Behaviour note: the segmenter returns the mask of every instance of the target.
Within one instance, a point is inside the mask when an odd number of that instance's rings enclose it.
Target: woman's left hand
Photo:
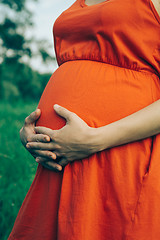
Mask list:
[[[59,165],[64,166],[71,162],[75,160],[83,159],[94,153],[99,151],[98,145],[96,143],[95,128],[90,127],[78,116],[74,113],[68,110],[67,109],[56,104],[54,108],[57,114],[66,119],[66,125],[58,130],[53,130],[49,128],[37,126],[34,131],[38,134],[43,134],[48,135],[51,139],[50,143],[36,142],[29,142],[26,146],[27,148],[41,150],[47,150],[51,151],[55,153],[58,159],[52,161],[57,161]],[[39,158],[35,161],[42,163],[49,160],[46,158]]]

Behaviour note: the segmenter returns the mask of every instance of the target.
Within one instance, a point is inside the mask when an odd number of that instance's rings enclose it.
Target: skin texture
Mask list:
[[[56,155],[54,153],[47,151],[27,149],[26,144],[29,142],[42,142],[40,143],[50,142],[50,138],[48,135],[44,134],[36,134],[35,129],[34,131],[36,119],[37,121],[41,114],[41,110],[39,109],[37,109],[33,112],[27,117],[25,119],[23,127],[20,130],[20,138],[23,145],[30,153],[36,160],[37,155],[43,157],[48,160],[55,159],[56,157]],[[46,163],[42,163],[43,166],[49,169],[60,170],[61,170],[61,166],[55,163],[50,164],[50,162]]]
[[[160,16],[160,0],[152,0],[152,2],[154,5],[156,9]]]
[[[85,0],[85,4],[89,6],[103,2],[105,1],[103,0],[88,0],[90,1],[86,0]]]
[[[85,4],[89,6],[103,2],[105,1],[103,0],[85,0]],[[153,3],[158,13],[160,14],[160,0],[152,0]]]
[[[70,162],[75,160],[82,159],[94,153],[99,151],[99,147],[96,142],[92,134],[94,134],[94,129],[90,127],[79,117],[75,114],[62,107],[58,106],[54,106],[54,109],[57,113],[59,115],[66,119],[66,125],[59,130],[54,130],[44,127],[35,127],[35,120],[39,119],[40,113],[40,109],[39,109],[32,113],[25,119],[25,123],[20,132],[20,137],[23,144],[28,150],[36,160],[38,163],[42,163],[46,168],[48,164],[48,168],[51,169],[51,167],[56,168],[56,170],[62,170],[62,165],[63,167]]]
[[[59,171],[70,162],[75,160],[82,159],[92,154],[102,150],[116,146],[152,136],[156,134],[160,133],[160,102],[159,100],[143,109],[127,117],[113,123],[100,128],[91,128],[81,119],[75,114],[62,107],[54,107],[53,111],[56,111],[57,114],[66,119],[66,126],[59,130],[53,130],[43,127],[35,127],[35,121],[39,118],[41,113],[40,109],[30,114],[25,120],[24,126],[20,129],[20,136],[22,143],[26,149],[30,152],[37,162],[41,163],[45,167],[51,170]],[[152,0],[153,4],[160,15],[160,2],[156,0]],[[91,1],[87,0],[84,2],[88,5],[93,5],[104,1]]]

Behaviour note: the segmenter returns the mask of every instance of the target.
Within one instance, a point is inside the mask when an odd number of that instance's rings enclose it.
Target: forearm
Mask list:
[[[95,142],[99,149],[99,151],[116,146],[128,143],[146,138],[157,134],[160,133],[160,100],[157,101],[138,111],[122,119],[102,127],[100,127],[94,130],[94,136]]]

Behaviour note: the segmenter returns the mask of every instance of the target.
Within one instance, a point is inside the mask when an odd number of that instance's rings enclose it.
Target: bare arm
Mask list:
[[[160,133],[160,100],[157,100],[157,101],[138,111],[122,119],[105,126],[95,129],[94,133],[93,133],[95,137],[94,138],[97,143],[99,143],[99,150],[104,150],[104,149],[124,144],[128,143],[149,137]]]
[[[159,15],[160,15],[160,0],[152,0],[153,3]]]

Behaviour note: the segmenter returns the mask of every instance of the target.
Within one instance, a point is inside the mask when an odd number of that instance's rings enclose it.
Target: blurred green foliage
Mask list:
[[[1,77],[3,79],[1,83],[1,94],[0,92],[1,99],[11,102],[18,101],[16,100],[22,99],[25,101],[32,99],[34,101],[39,99],[51,75],[52,74],[41,74],[36,71],[35,71],[25,64],[17,62],[8,62],[8,64],[5,60],[4,64],[3,62],[0,67]]]
[[[46,74],[41,74],[33,69],[32,68],[29,63],[31,58],[40,57],[45,65],[50,62],[54,62],[55,58],[51,57],[47,49],[49,46],[46,40],[41,39],[36,41],[33,36],[29,38],[26,35],[26,30],[31,28],[33,25],[32,16],[32,12],[27,9],[26,0],[0,0],[0,99],[3,99],[7,101],[13,102],[21,99],[25,100],[30,99],[35,100],[39,99],[43,91],[45,86],[49,79],[51,75],[50,73]],[[33,43],[36,47],[33,52]],[[38,1],[36,0],[29,0],[32,1]]]
[[[5,59],[9,58],[15,61],[15,62],[25,57],[23,56],[32,57],[31,40],[26,37],[26,29],[28,29],[33,26],[32,16],[32,12],[28,10],[26,4],[26,0],[0,0],[0,13],[1,17],[0,28],[0,36],[1,42],[0,40],[1,47],[0,51],[1,55],[1,61],[5,61]],[[34,1],[36,0],[32,0],[30,1]]]
[[[0,0],[0,3],[4,4],[8,6],[12,9],[13,9],[18,12],[23,10],[25,8],[26,0]],[[33,0],[36,1],[38,0]]]
[[[20,142],[19,131],[23,125],[25,117],[35,110],[38,104],[38,101],[51,75],[50,73],[42,74],[34,70],[30,64],[30,59],[35,57],[40,56],[44,63],[48,63],[48,61],[54,61],[53,57],[50,56],[47,49],[47,42],[43,40],[38,40],[26,37],[26,29],[33,27],[32,12],[28,10],[26,4],[27,0],[0,0],[0,240],[6,240],[12,228],[19,209],[26,194],[33,180],[37,165],[35,162],[33,157],[28,153]],[[33,42],[37,47],[37,53],[33,52],[32,46]],[[28,0],[32,2],[37,0]]]
[[[22,145],[19,136],[19,131],[23,124],[25,118],[28,114],[36,109],[38,103],[31,103],[18,102],[11,105],[5,102],[1,102],[0,105],[0,130],[0,165],[1,163],[0,172],[0,240],[6,240],[12,228],[19,209],[26,194],[33,180],[37,166],[33,158]]]

